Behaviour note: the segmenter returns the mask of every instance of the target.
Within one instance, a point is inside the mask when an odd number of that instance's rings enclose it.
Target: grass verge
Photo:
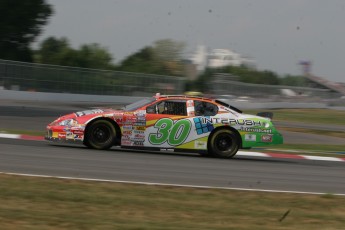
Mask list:
[[[345,132],[333,131],[329,130],[325,130],[309,129],[304,128],[288,127],[279,127],[278,130],[282,130],[294,132],[307,133],[311,134],[322,135],[330,137],[334,137],[345,138]],[[345,139],[344,140],[345,142]]]
[[[268,109],[264,111],[274,112],[273,121],[286,121],[295,122],[321,124],[344,125],[345,125],[345,111],[338,110],[324,109]],[[257,110],[247,110],[246,113],[255,114],[261,111]]]
[[[202,189],[159,186],[136,185],[116,183],[94,182],[48,178],[37,178],[0,174],[0,220],[2,229],[151,229],[214,229],[263,229],[268,230],[275,229],[343,229],[344,225],[345,197],[330,194],[320,195],[250,192],[214,189]]]

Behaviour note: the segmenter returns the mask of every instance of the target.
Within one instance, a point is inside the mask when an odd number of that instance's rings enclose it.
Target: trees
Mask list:
[[[151,74],[158,73],[159,69],[156,62],[156,59],[154,51],[152,47],[145,47],[143,48],[137,52],[129,56],[121,62],[121,63],[117,69],[121,71],[134,72],[147,73]]]
[[[68,52],[70,49],[68,40],[65,38],[58,39],[54,37],[49,37],[40,43],[39,48],[39,49],[35,51],[34,60],[36,62],[46,64],[59,64],[63,62],[65,58],[68,54]]]
[[[28,1],[16,0],[0,0],[0,13],[1,17],[0,24],[0,59],[4,59],[20,61],[32,61],[30,45],[40,33],[43,27],[47,22],[48,18],[53,14],[53,10],[49,4],[46,4],[45,0],[32,0]]]
[[[155,42],[153,46],[149,46],[145,47],[132,55],[128,56],[125,60],[123,60],[117,70],[133,72],[138,72],[154,74],[168,75],[179,76],[183,75],[182,53],[185,46],[184,43],[171,40],[172,39],[163,39]]]
[[[35,53],[34,58],[36,62],[44,64],[50,64],[66,66],[70,66],[87,68],[102,69],[113,69],[114,65],[112,62],[112,56],[107,50],[96,43],[88,44],[81,45],[79,49],[74,49],[71,47],[67,38],[61,38],[49,37],[40,43],[39,48]]]

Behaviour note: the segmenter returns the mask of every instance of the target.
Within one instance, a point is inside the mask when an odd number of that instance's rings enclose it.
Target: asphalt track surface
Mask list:
[[[231,159],[219,159],[202,157],[196,154],[159,152],[131,151],[118,148],[113,148],[107,151],[91,150],[79,145],[58,145],[43,141],[31,141],[7,139],[0,139],[0,172],[66,177],[138,182],[214,187],[288,191],[319,193],[345,194],[345,167],[343,162],[334,162],[287,159],[249,157],[242,156]]]
[[[271,190],[322,193],[345,194],[345,166],[343,162],[318,161],[308,160],[268,158],[237,156],[232,159],[218,159],[202,157],[196,154],[183,154],[164,152],[154,152],[132,151],[116,148],[106,151],[100,151],[88,149],[82,146],[68,145],[58,145],[43,141],[31,141],[0,138],[0,172],[26,174],[43,175],[61,177],[88,178],[93,179],[166,184],[201,186],[263,190]],[[0,130],[8,126],[14,129],[31,129],[44,128],[48,121],[52,121],[56,116],[75,111],[77,108],[38,108],[23,106],[0,106]]]

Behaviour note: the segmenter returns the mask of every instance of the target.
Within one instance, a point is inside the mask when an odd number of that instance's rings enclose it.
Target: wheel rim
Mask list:
[[[231,135],[224,133],[220,134],[215,138],[215,146],[218,150],[222,152],[226,152],[231,151],[234,145],[233,146],[233,141]]]
[[[95,128],[92,133],[93,138],[96,143],[104,143],[108,141],[111,135],[111,131],[109,127],[105,125],[101,125],[96,127]]]

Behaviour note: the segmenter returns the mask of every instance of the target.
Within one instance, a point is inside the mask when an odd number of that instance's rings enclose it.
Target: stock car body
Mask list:
[[[197,152],[201,154],[224,158],[231,158],[241,149],[283,143],[283,137],[276,129],[271,120],[273,114],[263,113],[256,115],[243,114],[240,110],[221,101],[201,97],[183,96],[164,96],[158,95],[138,101],[119,110],[109,109],[94,109],[74,113],[60,117],[47,126],[46,140],[63,142],[67,141],[81,143],[90,148],[99,149],[108,149],[115,145],[125,148],[133,148],[140,149]]]

